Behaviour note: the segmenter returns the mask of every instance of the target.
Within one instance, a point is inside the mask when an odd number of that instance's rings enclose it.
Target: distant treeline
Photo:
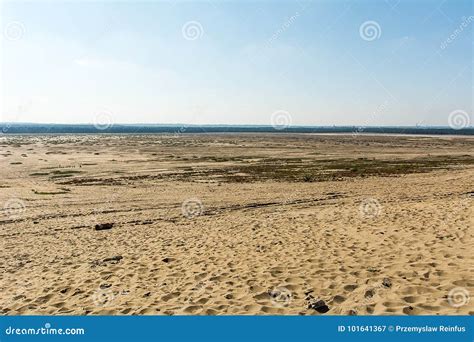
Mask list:
[[[316,126],[294,126],[281,129],[276,129],[271,126],[227,125],[151,125],[117,124],[111,125],[107,127],[95,126],[91,124],[40,124],[18,123],[0,123],[1,133],[6,134],[92,134],[112,133],[135,134],[160,133],[178,134],[197,133],[343,133],[358,134],[369,133],[392,134],[414,134],[437,135],[474,135],[474,127],[457,130],[447,127],[369,127],[347,126],[318,127]]]

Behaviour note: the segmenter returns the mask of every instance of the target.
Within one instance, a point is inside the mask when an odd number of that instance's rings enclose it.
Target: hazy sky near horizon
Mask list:
[[[282,115],[294,125],[448,125],[448,115],[454,111],[465,111],[472,120],[473,76],[473,34],[474,16],[471,0],[444,1],[418,0],[342,1],[187,1],[137,1],[4,2],[2,8],[2,100],[0,122],[90,123],[105,115],[116,123],[262,124],[272,124],[275,114]]]

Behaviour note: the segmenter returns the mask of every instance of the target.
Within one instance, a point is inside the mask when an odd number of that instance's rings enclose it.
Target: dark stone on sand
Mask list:
[[[162,262],[168,263],[172,261],[172,259],[167,257],[161,260],[164,261]]]
[[[390,279],[388,278],[384,278],[382,282],[382,285],[387,288],[390,288],[392,285],[392,283]]]
[[[123,257],[119,255],[120,256],[115,256],[108,258],[106,258],[102,261],[105,262],[119,262],[122,258],[123,260]]]
[[[371,298],[375,295],[375,291],[372,289],[370,289],[366,291],[364,295],[365,298]]]
[[[96,224],[95,226],[95,230],[98,231],[103,230],[107,230],[112,229],[112,228],[114,224],[115,223],[104,223],[102,224]]]
[[[144,294],[143,297],[149,297],[151,294],[151,292],[148,292]]]
[[[104,283],[106,284],[102,284],[100,285],[100,289],[106,289],[111,287],[112,285],[113,284]]]
[[[329,308],[323,300],[319,300],[315,302],[309,304],[308,308],[310,309],[314,309],[316,311],[320,313],[325,313],[329,311]]]

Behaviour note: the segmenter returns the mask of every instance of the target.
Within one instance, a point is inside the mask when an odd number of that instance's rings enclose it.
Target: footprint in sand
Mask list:
[[[161,297],[161,301],[162,300],[166,302],[172,299],[174,299],[180,296],[181,293],[179,292],[172,292],[174,293],[170,293]]]
[[[348,292],[351,292],[358,288],[358,285],[354,284],[350,284],[352,285],[348,285],[344,286],[344,290]]]

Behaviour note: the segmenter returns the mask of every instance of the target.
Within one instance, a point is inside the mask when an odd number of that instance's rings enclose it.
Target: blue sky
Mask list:
[[[447,125],[449,113],[461,110],[472,116],[473,80],[472,27],[474,20],[471,1],[298,1],[214,1],[82,2],[5,2],[2,9],[2,121],[30,122],[89,123],[104,113],[115,123],[262,124],[271,124],[272,113],[283,111],[288,114],[293,125]]]

